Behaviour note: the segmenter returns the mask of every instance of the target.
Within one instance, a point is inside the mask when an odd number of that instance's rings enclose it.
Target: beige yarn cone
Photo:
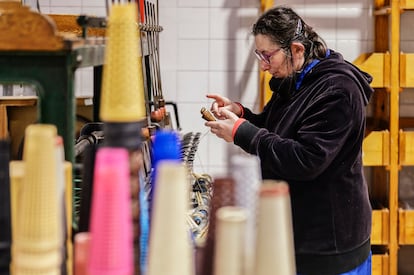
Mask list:
[[[246,232],[247,212],[245,208],[230,206],[219,208],[216,214],[216,232],[213,275],[244,275],[244,266],[246,243]]]
[[[40,274],[38,275],[60,274],[62,255],[62,206],[58,204],[57,192],[57,178],[56,145],[57,130],[55,126],[43,124],[38,124],[34,125],[29,125],[26,130],[25,144],[23,158],[25,165],[25,173],[23,179],[23,187],[21,190],[21,201],[19,201],[19,214],[17,218],[17,225],[16,234],[13,238],[13,243],[15,255],[14,261],[14,275],[23,275],[28,274],[33,275]]]
[[[187,169],[183,163],[175,161],[163,160],[157,164],[156,188],[154,197],[150,235],[148,265],[147,275],[190,275],[194,273],[194,254],[193,256],[190,240],[190,232],[187,223],[189,192],[189,179],[187,173]]]
[[[295,259],[290,199],[288,184],[286,182],[270,180],[264,180],[260,190],[258,210],[258,220],[257,241],[256,252],[255,275],[296,275]]]
[[[108,40],[105,52],[105,64],[103,70],[102,91],[100,109],[100,117],[103,122],[130,122],[139,121],[145,118],[146,114],[144,94],[144,85],[142,69],[140,42],[139,30],[137,22],[137,8],[135,3],[127,4],[114,4],[111,9],[111,13],[109,19],[107,33]]]

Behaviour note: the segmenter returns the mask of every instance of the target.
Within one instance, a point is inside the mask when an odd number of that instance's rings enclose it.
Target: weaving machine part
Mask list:
[[[190,132],[182,136],[182,145],[181,152],[183,160],[189,170],[192,182],[192,186],[190,192],[190,207],[188,224],[193,235],[193,239],[196,245],[200,245],[204,243],[208,227],[209,211],[212,193],[212,178],[206,174],[198,174],[193,171],[193,163],[200,141],[201,133],[197,132],[196,133]]]

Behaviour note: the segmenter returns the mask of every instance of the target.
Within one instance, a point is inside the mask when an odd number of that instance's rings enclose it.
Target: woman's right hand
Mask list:
[[[229,99],[223,96],[216,94],[207,94],[206,97],[212,99],[214,99],[214,101],[211,105],[210,110],[218,119],[226,119],[226,115],[225,117],[221,112],[222,109],[225,109],[239,116],[241,115],[241,111],[239,105],[233,102]]]

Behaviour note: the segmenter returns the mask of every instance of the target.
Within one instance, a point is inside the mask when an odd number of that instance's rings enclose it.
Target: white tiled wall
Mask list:
[[[205,127],[199,111],[202,106],[208,107],[211,102],[204,97],[207,92],[221,93],[250,107],[254,108],[258,106],[258,65],[252,52],[254,48],[252,37],[249,35],[251,26],[259,14],[260,0],[159,0],[160,22],[164,29],[160,36],[160,53],[163,94],[167,101],[175,101],[178,105],[179,116],[183,134],[190,132],[199,132],[203,134],[195,161],[194,169],[198,172],[208,173],[214,176],[226,174],[230,155],[240,150],[210,134]],[[279,1],[275,0],[275,4],[291,6],[325,39],[330,47],[343,53],[346,59],[352,61],[362,53],[373,51],[373,20],[372,16],[373,0],[289,0]],[[77,14],[84,13],[100,16],[105,16],[105,0],[39,0],[42,12]],[[83,69],[77,72],[77,95],[92,95],[91,69]],[[414,52],[414,35],[410,28],[403,28],[401,33],[402,39],[401,47],[403,51]],[[402,26],[414,26],[414,17],[402,14]],[[413,94],[402,94],[414,104]],[[409,108],[404,107],[402,111]]]

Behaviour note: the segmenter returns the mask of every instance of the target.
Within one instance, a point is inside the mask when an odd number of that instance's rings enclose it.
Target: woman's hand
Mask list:
[[[233,140],[233,134],[232,136],[233,129],[235,122],[240,118],[232,112],[226,109],[227,108],[222,108],[221,107],[220,112],[221,119],[216,121],[210,121],[205,123],[205,126],[210,127],[210,131],[218,137],[223,139],[228,142],[232,142]]]
[[[220,95],[216,94],[207,94],[206,97],[212,99],[214,99],[214,101],[211,105],[210,110],[219,120],[223,120],[228,118],[222,114],[222,110],[227,110],[233,113],[238,116],[242,115],[241,114],[241,110],[239,105],[233,102],[229,99]]]

